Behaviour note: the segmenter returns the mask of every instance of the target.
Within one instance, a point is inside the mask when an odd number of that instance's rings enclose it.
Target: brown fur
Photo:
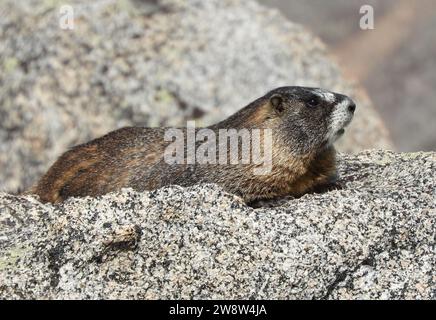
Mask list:
[[[333,146],[324,146],[314,147],[302,154],[296,153],[293,146],[285,138],[287,134],[283,132],[280,125],[283,121],[276,113],[268,98],[262,97],[227,119],[209,128],[217,132],[221,128],[269,128],[273,130],[273,165],[271,174],[258,176],[251,174],[255,164],[221,165],[168,165],[163,159],[165,147],[170,143],[164,141],[164,128],[142,128],[136,127],[124,128],[110,133],[100,138],[75,147],[61,156],[35,186],[28,192],[38,195],[43,202],[58,203],[72,196],[97,196],[126,187],[131,187],[139,191],[150,190],[170,184],[187,186],[199,183],[217,183],[229,192],[239,195],[247,202],[290,195],[299,196],[321,185],[330,183],[336,175],[335,151]]]

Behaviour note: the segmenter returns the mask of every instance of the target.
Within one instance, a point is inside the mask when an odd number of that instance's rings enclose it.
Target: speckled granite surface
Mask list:
[[[185,189],[175,186],[144,193],[127,190],[98,198],[72,199],[59,206],[44,205],[32,198],[0,194],[0,298],[122,298],[145,299],[172,298],[197,298],[336,299],[380,298],[393,299],[436,299],[435,249],[436,225],[436,153],[398,154],[386,151],[366,151],[357,155],[340,157],[340,178],[345,188],[321,194],[309,194],[278,207],[254,209],[246,206],[239,198],[225,193],[216,185],[201,185]]]
[[[358,105],[357,115],[339,148],[350,151],[391,146],[384,126],[369,100],[358,86],[344,79],[320,40],[310,34],[306,29],[287,20],[275,10],[264,8],[254,1],[230,0],[217,0],[115,1],[109,0],[87,1],[25,1],[3,0],[0,27],[0,191],[14,192],[30,187],[68,147],[97,137],[117,128],[130,125],[158,126],[163,125],[179,126],[186,125],[186,120],[196,118],[200,125],[207,125],[223,119],[273,88],[284,85],[300,85],[321,87],[346,94],[354,98]],[[75,15],[75,30],[64,30],[59,27],[60,5],[71,4]]]

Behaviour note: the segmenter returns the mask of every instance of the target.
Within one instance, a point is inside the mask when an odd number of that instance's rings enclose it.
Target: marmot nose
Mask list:
[[[355,103],[351,101],[348,107],[348,109],[350,113],[354,113],[356,108],[356,107]]]

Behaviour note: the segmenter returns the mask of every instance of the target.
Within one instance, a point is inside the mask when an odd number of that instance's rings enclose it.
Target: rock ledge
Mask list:
[[[227,194],[216,185],[201,185],[185,189],[175,185],[151,192],[139,193],[128,189],[97,198],[72,199],[59,206],[43,205],[33,198],[0,194],[0,298],[60,299],[64,298],[107,299],[164,299],[215,298],[317,299],[370,298],[403,299],[434,299],[436,290],[435,243],[436,198],[435,191],[436,153],[399,154],[386,151],[366,151],[353,156],[340,155],[341,180],[345,185],[344,189],[321,194],[309,194],[278,207],[253,209],[245,205],[238,197]]]

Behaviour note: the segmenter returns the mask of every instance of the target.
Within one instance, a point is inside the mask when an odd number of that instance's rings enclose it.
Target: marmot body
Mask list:
[[[355,105],[351,99],[343,95],[315,88],[293,87],[282,87],[274,90],[253,102],[225,120],[209,127],[214,132],[218,133],[220,129],[272,129],[272,165],[269,174],[255,175],[252,170],[260,165],[254,163],[238,164],[198,164],[172,164],[165,160],[165,151],[172,142],[164,139],[166,128],[129,127],[114,131],[102,137],[75,147],[61,156],[41,179],[29,192],[37,194],[43,202],[59,203],[69,197],[96,196],[129,187],[139,191],[150,190],[173,184],[185,186],[201,183],[217,183],[227,191],[240,196],[247,202],[270,199],[288,195],[298,196],[316,188],[333,182],[336,176],[336,165],[334,143],[343,133],[353,116]]]

